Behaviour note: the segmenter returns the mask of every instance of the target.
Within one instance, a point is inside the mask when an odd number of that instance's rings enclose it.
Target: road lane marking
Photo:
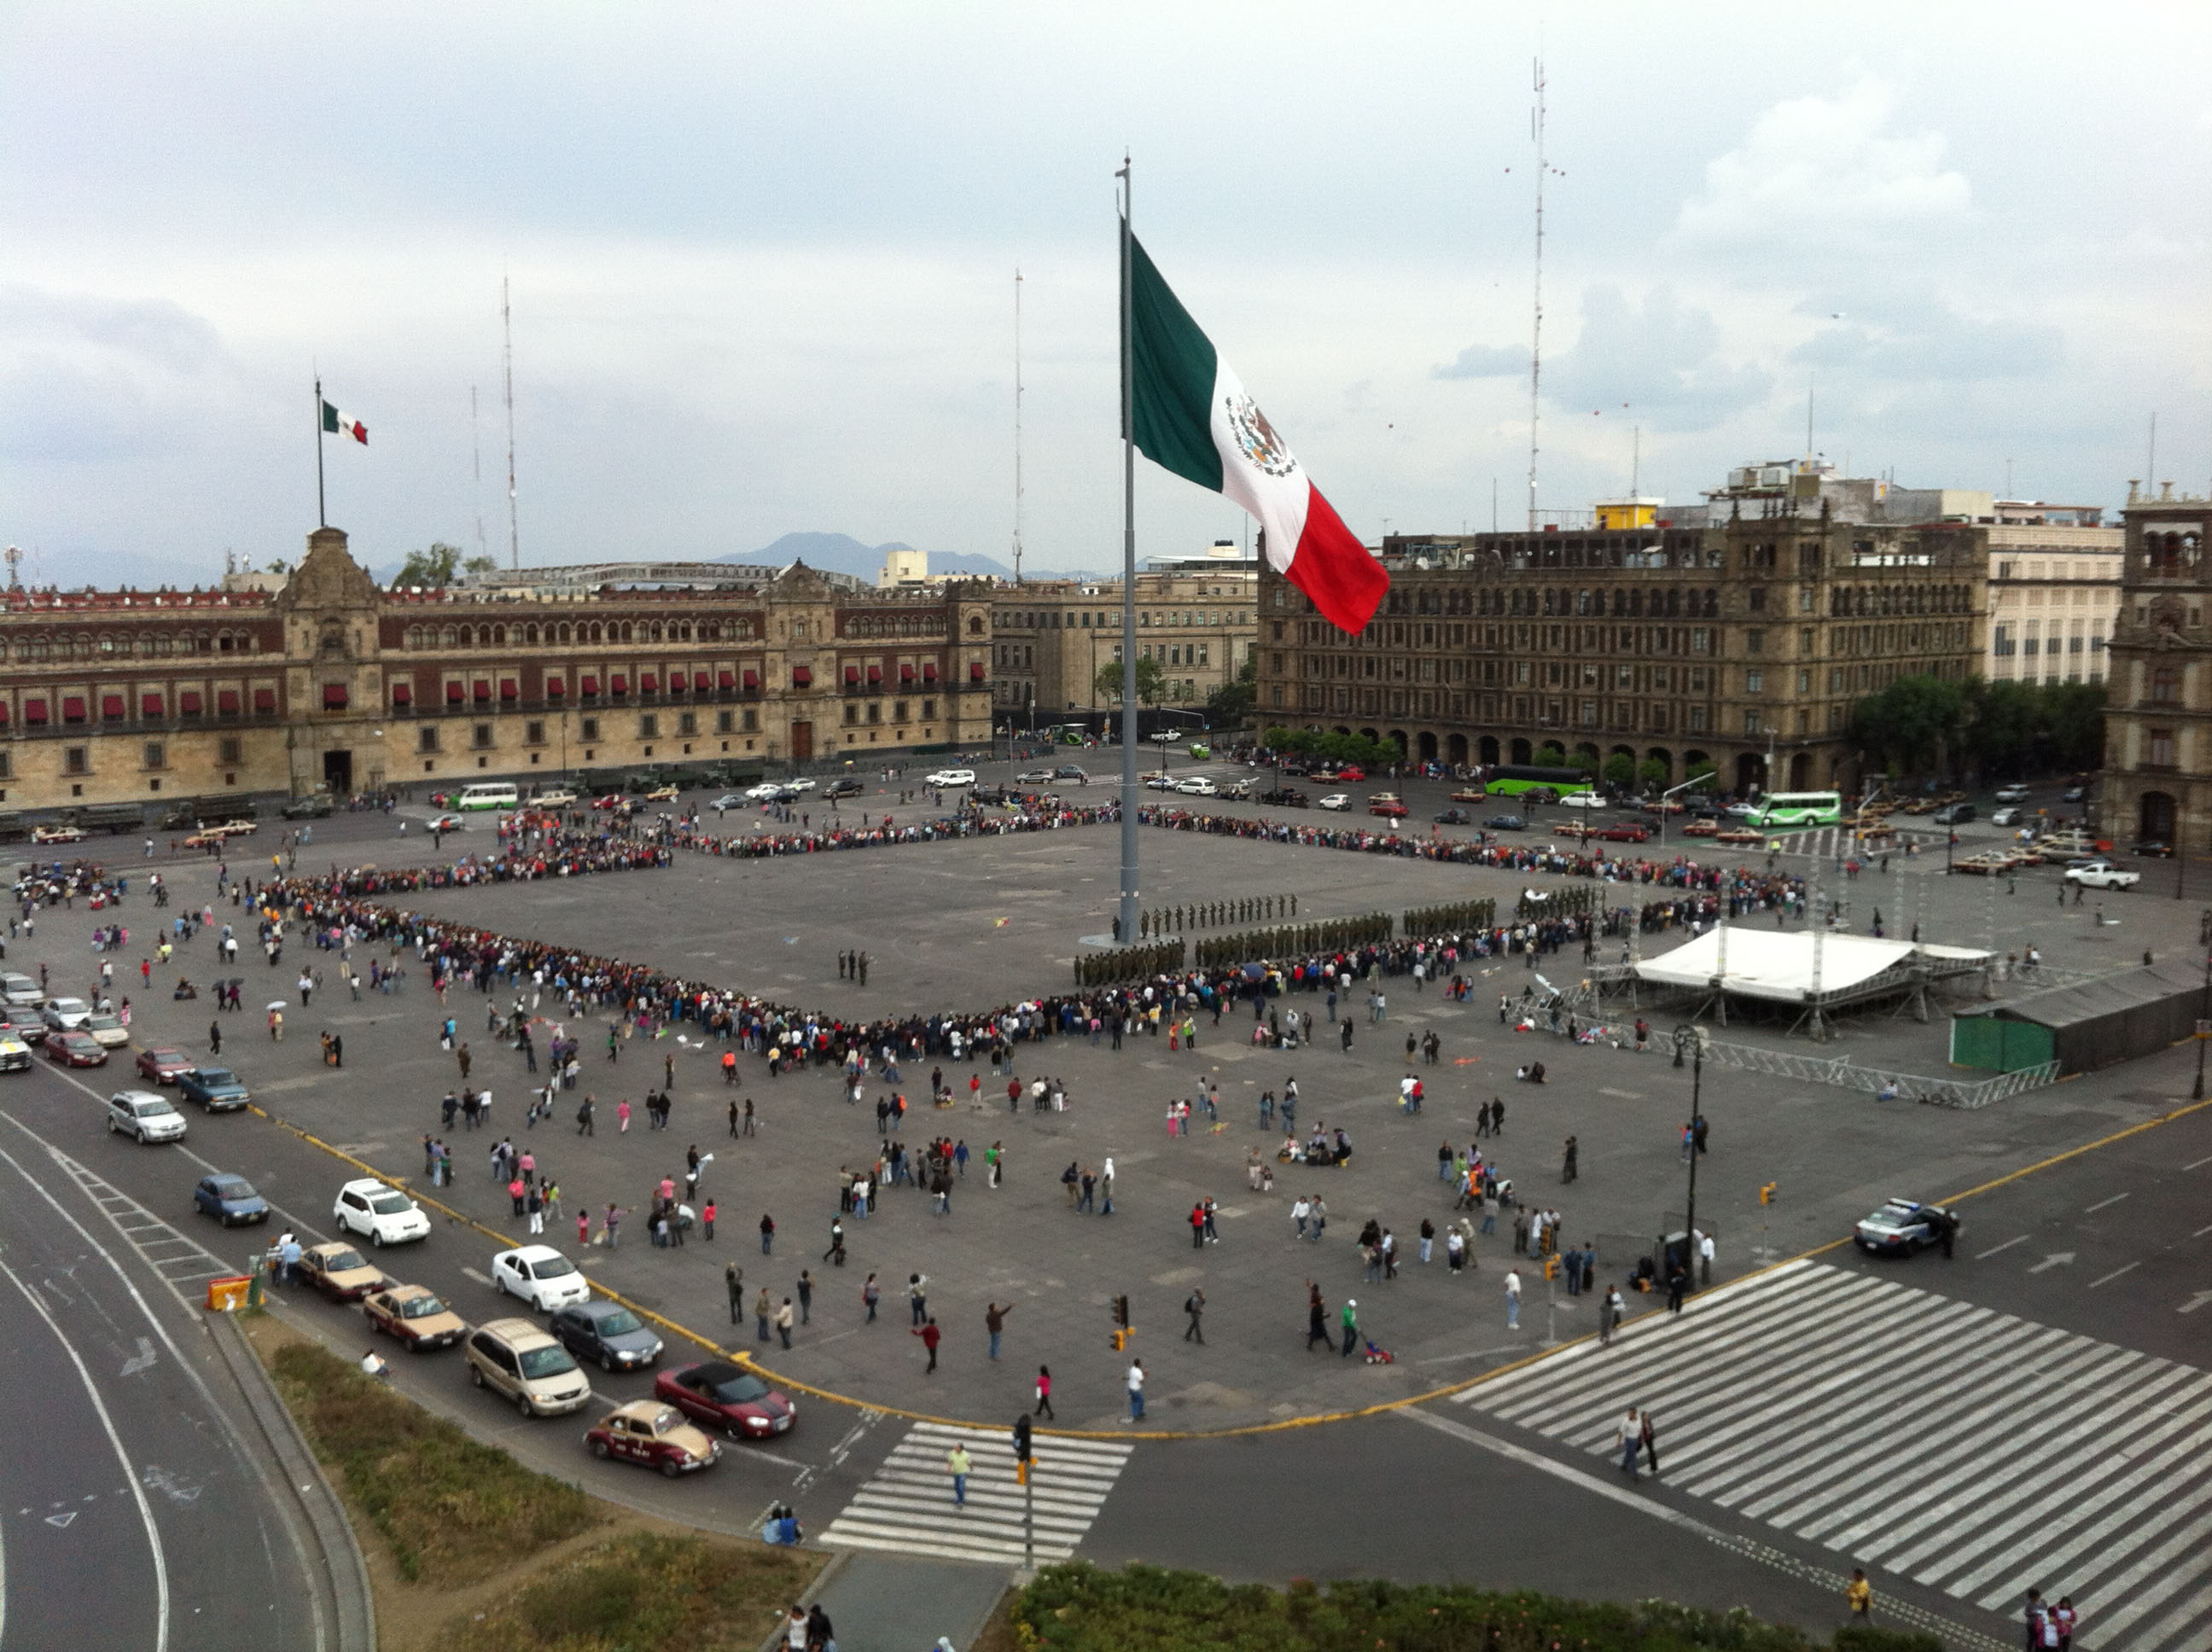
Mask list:
[[[2083,1214],[2094,1213],[2123,1200],[2130,1196],[2130,1192],[2123,1191],[2084,1209]]]
[[[2031,1236],[2021,1235],[1976,1255],[1975,1260],[1984,1260],[2020,1244],[2027,1242]]]
[[[2087,1288],[2094,1289],[2122,1276],[2140,1266],[2140,1261],[2133,1261],[2090,1282]]]

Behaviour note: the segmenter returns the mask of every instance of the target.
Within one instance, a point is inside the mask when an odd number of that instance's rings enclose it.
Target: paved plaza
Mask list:
[[[1418,1260],[1419,1225],[1452,1217],[1437,1149],[1475,1139],[1477,1107],[1502,1096],[1508,1121],[1489,1149],[1528,1204],[1559,1210],[1568,1241],[1599,1243],[1601,1280],[1620,1277],[1619,1254],[1685,1211],[1686,1170],[1675,1149],[1692,1076],[1664,1057],[1512,1032],[1498,1024],[1495,995],[1527,980],[1519,958],[1492,963],[1465,1007],[1392,978],[1384,1023],[1358,1022],[1354,1049],[1254,1050],[1249,1011],[1202,1021],[1194,1052],[1146,1036],[1121,1051],[1064,1038],[1017,1047],[1017,1072],[1066,1082],[1066,1113],[1007,1112],[1004,1081],[982,1070],[983,1105],[965,1101],[970,1066],[945,1071],[960,1104],[931,1111],[927,1061],[904,1073],[910,1146],[939,1133],[967,1143],[972,1158],[944,1217],[911,1187],[892,1189],[870,1219],[847,1221],[848,1266],[824,1262],[840,1168],[874,1155],[873,1107],[848,1107],[834,1072],[771,1079],[751,1056],[727,1089],[707,1051],[675,1037],[630,1042],[611,1066],[601,1022],[585,1027],[582,1088],[599,1097],[597,1135],[578,1139],[571,1093],[551,1121],[522,1130],[523,1058],[484,1036],[484,999],[462,987],[449,999],[495,1104],[489,1132],[442,1132],[436,1102],[458,1076],[437,1036],[441,1011],[418,971],[397,995],[327,993],[296,1008],[297,943],[276,971],[247,963],[247,1005],[293,999],[285,1043],[271,1045],[258,1013],[226,1017],[226,1052],[268,1109],[395,1175],[420,1179],[423,1134],[447,1135],[458,1181],[439,1195],[489,1227],[526,1237],[485,1157],[500,1135],[526,1142],[561,1187],[568,1218],[550,1237],[574,1253],[573,1212],[614,1202],[641,1214],[662,1175],[681,1175],[687,1144],[714,1154],[702,1186],[721,1213],[716,1239],[656,1252],[634,1218],[617,1250],[586,1254],[594,1278],[794,1379],[869,1403],[966,1419],[1004,1419],[1027,1405],[1037,1364],[1051,1364],[1061,1426],[1123,1429],[1125,1356],[1109,1347],[1110,1299],[1129,1295],[1147,1372],[1148,1429],[1213,1430],[1366,1406],[1456,1382],[1595,1328],[1588,1298],[1557,1297],[1522,1258],[1524,1307],[1509,1328],[1503,1278],[1515,1260],[1510,1231],[1478,1240],[1471,1272]],[[1116,884],[1117,831],[1097,826],[1012,837],[738,862],[681,852],[670,869],[417,894],[397,903],[844,1014],[974,1009],[1069,987],[1075,937],[1099,927]],[[2126,1076],[2054,1087],[1966,1114],[1707,1068],[1703,1086],[1712,1149],[1697,1167],[1699,1224],[1717,1235],[1722,1278],[1829,1241],[1889,1193],[1946,1194],[2148,1114],[2163,1098],[2131,1091]],[[1297,891],[1301,919],[1493,895],[1560,878],[1146,829],[1146,903]],[[2078,927],[2041,879],[2013,897],[1934,876],[1924,861],[1882,882],[1944,939],[2002,900],[2011,937]],[[1343,1127],[1357,1150],[1346,1169],[1276,1165],[1256,1098],[1296,1076],[1301,1127]],[[1882,1016],[1846,1023],[1832,1051],[1940,1073],[1940,1029]],[[812,1307],[788,1351],[729,1319],[723,1268],[781,1298],[811,1273]],[[1345,1300],[1395,1363],[1374,1366],[1306,1343],[1307,1280],[1318,1284],[1334,1329]],[[202,1050],[211,1011],[155,993],[138,1001],[137,1042],[167,1036]],[[93,919],[55,912],[10,963],[46,957],[66,982]],[[199,1150],[262,1180],[250,1122],[194,1121]],[[1115,1213],[1077,1214],[1057,1178],[1071,1161],[1095,1169],[1113,1157]],[[674,1067],[672,1128],[617,1130],[614,1103],[657,1086]],[[1408,1034],[1442,1039],[1419,1117],[1396,1106]],[[1370,1216],[1395,1235],[1400,1277],[1369,1282],[1354,1240]],[[1170,1138],[1164,1114],[1212,1079],[1221,1097],[1218,1126]],[[902,1294],[918,1271],[945,1341],[933,1375]],[[1296,1239],[1288,1211],[1300,1193],[1325,1197],[1330,1225],[1319,1244]],[[1219,1242],[1194,1248],[1187,1214],[1201,1198],[1218,1200]],[[872,954],[867,988],[839,981],[836,952],[858,946]],[[186,861],[171,872],[185,900],[207,896],[213,871]],[[732,1140],[725,1108],[750,1095],[760,1133]],[[386,841],[323,844],[313,853],[397,859]],[[2136,898],[2130,924],[2181,921],[2176,903]],[[1244,1165],[1255,1148],[1278,1172],[1272,1194],[1249,1189]],[[984,1315],[1008,1305],[1001,1359],[988,1359]],[[318,1064],[316,1033],[344,1037],[343,1071]],[[1007,1157],[1004,1187],[985,1186],[981,1155],[996,1142]],[[329,1187],[277,1187],[271,1195],[328,1209]],[[1204,1291],[1203,1344],[1185,1338],[1184,1303]],[[1543,1088],[1512,1083],[1514,1066],[1536,1057],[1550,1068]],[[884,1291],[876,1322],[862,1313],[860,1282],[873,1271]],[[1561,1143],[1578,1138],[1579,1180],[1560,1185]],[[778,1224],[775,1254],[763,1256],[757,1228],[764,1212]],[[201,939],[173,967],[211,976]]]

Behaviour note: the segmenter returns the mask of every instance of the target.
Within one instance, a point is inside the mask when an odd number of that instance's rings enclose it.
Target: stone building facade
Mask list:
[[[2125,560],[2120,619],[2111,644],[2105,769],[2098,796],[2102,833],[2119,842],[2154,841],[2199,856],[2212,848],[2212,630],[2208,630],[2208,608],[2212,608],[2212,572],[2205,559],[2205,529],[2212,516],[2212,499],[2171,495],[2170,489],[2156,498],[2132,491],[2124,513]]]
[[[2124,530],[2103,525],[2097,507],[2055,507],[1999,501],[1989,532],[1990,594],[1988,652],[1981,672],[1990,681],[2049,684],[2101,683],[2106,678],[2108,646],[2118,616],[2122,585]]]
[[[329,790],[512,777],[549,783],[578,767],[712,762],[778,766],[987,742],[991,726],[991,594],[985,581],[880,592],[833,584],[802,565],[715,589],[623,589],[556,594],[494,590],[384,591],[350,556],[343,531],[322,527],[281,589],[199,592],[0,592],[0,806],[9,810]]]
[[[1287,580],[1261,572],[1258,683],[1261,720],[1395,738],[1413,759],[1455,764],[1527,763],[1549,744],[1594,773],[1617,753],[1678,783],[1695,764],[1712,763],[1723,788],[1794,790],[1856,786],[1863,763],[1848,735],[1853,702],[1905,676],[1923,672],[1962,681],[1983,661],[1988,527],[1964,522],[1873,523],[1841,519],[1823,500],[1749,501],[1701,524],[1462,535],[1390,536],[1381,551],[1393,581],[1383,607],[1358,636],[1339,634]]]
[[[1066,714],[1104,706],[1094,686],[1101,667],[1121,660],[1123,638],[1122,581],[1028,580],[993,588],[994,704],[1001,722],[1050,724]],[[1233,681],[1251,655],[1257,630],[1258,574],[1250,563],[1187,572],[1140,573],[1137,577],[1139,654],[1158,660],[1163,681],[1161,705],[1203,708],[1211,691]]]

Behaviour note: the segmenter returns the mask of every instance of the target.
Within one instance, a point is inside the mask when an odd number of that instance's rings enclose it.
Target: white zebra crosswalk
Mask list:
[[[820,1536],[824,1545],[1018,1565],[1024,1561],[1024,1496],[1033,1495],[1034,1553],[1039,1562],[1069,1560],[1097,1516],[1134,1447],[1126,1443],[1036,1436],[1029,1493],[1017,1482],[1010,1430],[965,1428],[925,1423],[915,1424]],[[964,1506],[955,1506],[947,1457],[956,1443],[965,1447],[973,1462]]]
[[[1862,1273],[1801,1260],[1692,1300],[1681,1315],[1652,1316],[1625,1328],[1610,1347],[1583,1343],[1465,1392],[1458,1400],[1582,1452],[1609,1457],[1627,1406],[1653,1414],[1665,1481],[1717,1505],[1996,1613],[2014,1611],[2028,1586],[2072,1597],[2081,1618],[2080,1644],[2106,1652],[2175,1652],[2212,1646],[2212,1373]]]

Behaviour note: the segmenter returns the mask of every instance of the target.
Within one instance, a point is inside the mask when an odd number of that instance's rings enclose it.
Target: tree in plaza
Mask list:
[[[1157,659],[1141,654],[1135,661],[1136,687],[1139,704],[1148,707],[1158,704],[1163,693],[1164,674]],[[1120,703],[1123,684],[1123,663],[1115,659],[1101,666],[1094,679],[1093,694],[1101,703]]]
[[[2104,683],[2069,683],[2045,686],[2044,732],[2049,742],[2051,760],[2062,768],[2075,771],[2096,768],[2103,763],[2107,689]]]
[[[1862,699],[1854,708],[1852,732],[1860,744],[1909,772],[1952,768],[1968,708],[1965,685],[1923,673],[1901,677],[1878,694]]]
[[[1233,681],[1211,689],[1207,697],[1207,716],[1210,726],[1239,725],[1250,714],[1256,704],[1256,659],[1248,658]]]
[[[1644,761],[1638,769],[1638,778],[1646,788],[1655,790],[1665,787],[1668,782],[1670,771],[1668,763],[1655,758],[1650,758]]]
[[[1636,779],[1636,763],[1632,756],[1621,753],[1609,755],[1604,761],[1601,770],[1602,777],[1607,785],[1617,790],[1626,791]]]
[[[1568,759],[1565,749],[1554,743],[1548,743],[1534,752],[1534,765],[1538,767],[1561,768],[1568,766]]]
[[[495,561],[488,556],[465,557],[461,548],[442,542],[434,542],[427,550],[410,552],[392,583],[397,586],[445,587],[453,584],[459,573],[484,573],[496,568]]]
[[[1354,763],[1371,768],[1403,762],[1403,751],[1395,741],[1374,739],[1365,736],[1276,726],[1265,729],[1262,738],[1267,747],[1276,753],[1295,752],[1338,763]]]
[[[1717,768],[1711,761],[1701,761],[1692,764],[1686,768],[1684,778],[1686,781],[1711,781],[1717,778]]]

